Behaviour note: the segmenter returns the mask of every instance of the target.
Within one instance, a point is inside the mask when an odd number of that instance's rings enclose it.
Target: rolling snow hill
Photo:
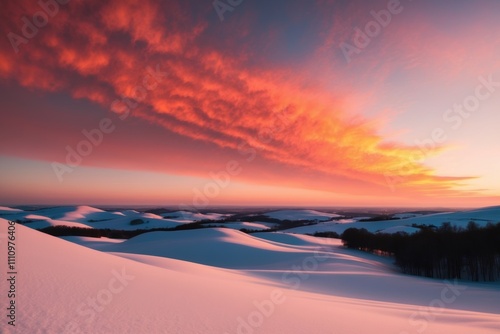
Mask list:
[[[276,233],[260,233],[254,236],[226,229],[204,229],[164,233],[160,232],[147,233],[126,241],[102,241],[100,251],[47,235],[17,224],[17,266],[16,328],[1,323],[2,333],[267,333],[362,333],[374,331],[391,333],[498,333],[500,289],[499,285],[445,282],[401,275],[393,271],[390,264],[373,255],[343,249],[333,240]],[[211,266],[164,256],[175,250],[180,257],[197,256]],[[0,241],[5,242],[7,236],[7,221],[0,218]],[[7,285],[2,283],[0,296],[6,296]],[[72,241],[85,243],[90,240],[80,238]],[[1,271],[6,272],[5,261],[1,261]],[[237,263],[238,270],[228,269]],[[216,253],[206,254],[212,247]]]

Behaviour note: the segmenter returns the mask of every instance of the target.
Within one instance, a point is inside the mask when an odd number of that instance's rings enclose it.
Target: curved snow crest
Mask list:
[[[29,215],[36,215],[51,219],[72,222],[78,222],[83,223],[105,221],[127,217],[133,218],[138,217],[156,219],[162,219],[161,216],[150,213],[142,213],[135,210],[128,210],[111,212],[85,205],[81,205],[79,206],[63,206],[26,211],[13,209],[5,212],[24,216]],[[6,214],[0,210],[0,215]]]
[[[90,228],[124,230],[148,229],[159,228],[173,228],[183,223],[163,218],[161,216],[151,213],[143,213],[133,210],[129,210],[110,212],[88,206],[61,206],[59,207],[45,208],[28,211],[16,210],[18,211],[7,211],[7,214],[0,211],[0,216],[13,221],[20,220],[29,227],[36,229],[40,229],[51,226],[64,226],[84,228]],[[141,219],[143,223],[132,225],[131,222],[135,219]]]
[[[35,215],[49,219],[73,222],[79,222],[84,223],[89,220],[96,219],[108,219],[116,216],[116,214],[92,207],[83,205],[79,206],[62,206],[22,211],[24,210],[17,210],[7,217],[4,212],[0,211],[0,215],[5,216],[5,218],[14,219],[21,219],[26,218],[27,215]]]
[[[205,266],[190,262],[155,256],[136,254],[129,247],[129,252],[111,254],[86,248],[17,224],[16,231],[22,251],[18,253],[17,264],[20,273],[18,302],[18,322],[15,333],[65,333],[70,332],[93,333],[238,333],[238,328],[262,316],[258,331],[265,334],[280,333],[332,333],[332,326],[340,333],[362,333],[376,330],[386,333],[415,332],[421,327],[415,327],[410,320],[427,323],[426,333],[496,333],[498,324],[499,300],[500,289],[471,284],[456,297],[456,304],[446,304],[446,308],[428,308],[429,304],[441,296],[446,285],[435,280],[404,276],[386,271],[383,266],[378,266],[374,256],[346,250],[332,249],[333,258],[324,264],[331,270],[321,272],[310,267],[306,272],[301,256],[309,253],[297,251],[296,247],[310,247],[319,241],[307,236],[274,236],[280,245],[269,244],[263,239],[228,230],[196,230],[207,233],[207,238],[221,240],[228,253],[230,244],[243,241],[250,245],[266,248],[270,252],[282,253],[287,243],[293,246],[285,252],[301,268],[291,272],[291,263],[276,262],[271,268],[251,271],[237,271]],[[0,218],[0,240],[7,238],[7,221]],[[316,293],[308,290],[318,285],[330,289],[328,293]],[[142,237],[160,242],[162,235],[154,232]],[[183,238],[203,239],[202,235],[187,232]],[[470,311],[451,309],[464,304]],[[290,283],[292,278],[302,284],[298,288]],[[0,293],[5,296],[5,284],[1,284]],[[272,296],[277,294],[281,296],[278,303]],[[240,257],[241,262],[252,261],[246,257]],[[450,300],[450,290],[446,290],[445,297]],[[287,273],[288,281],[283,280],[283,273]]]
[[[241,275],[186,262],[164,259],[165,269],[90,249],[33,230],[17,224],[17,233],[22,236],[23,252],[19,252],[16,265],[25,273],[19,281],[17,303],[24,306],[16,311],[18,320],[14,333],[64,333],[71,332],[94,333],[177,333],[222,332],[230,328],[232,319],[245,311],[244,305],[238,306],[230,319],[220,318],[220,309],[234,302],[234,296],[238,294],[251,301],[252,296],[260,295],[267,290],[256,278],[242,277],[236,281]],[[7,221],[0,218],[0,239],[6,239]],[[201,319],[207,316],[208,322],[196,323],[191,331],[181,326],[193,323],[193,318]],[[3,296],[5,284],[1,284],[1,291]],[[215,300],[220,307],[212,307]],[[180,322],[172,322],[173,317]],[[144,319],[140,323],[134,319]]]
[[[4,206],[0,206],[0,215],[5,215],[12,214],[17,212],[21,212],[22,210],[14,208]]]
[[[277,243],[296,246],[323,247],[334,245],[340,245],[340,241],[337,239],[321,238],[305,235],[284,233],[280,232],[275,232],[273,233],[257,233],[251,234],[255,237]]]
[[[14,211],[10,214],[4,214],[0,213],[0,216],[11,221],[16,221],[20,220],[25,226],[35,229],[42,229],[47,227],[56,226],[64,226],[84,228],[93,228],[86,224],[75,222],[57,219],[51,218],[52,212],[46,212],[38,210],[34,211],[24,211],[20,210],[18,211]],[[39,214],[44,213],[48,215]]]
[[[102,249],[109,252],[116,252],[133,253],[165,257],[188,261],[222,268],[241,269],[255,268],[263,266],[270,266],[277,262],[289,262],[294,257],[293,253],[302,253],[306,251],[291,248],[286,245],[273,242],[254,237],[239,231],[226,228],[208,228],[182,231],[160,232],[151,232],[142,234],[119,244],[109,245]]]

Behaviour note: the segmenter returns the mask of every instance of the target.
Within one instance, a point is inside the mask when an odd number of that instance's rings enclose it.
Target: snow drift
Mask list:
[[[144,234],[128,241],[102,241],[113,253],[96,250],[50,236],[17,224],[17,253],[18,283],[16,328],[1,322],[2,332],[9,333],[292,333],[359,333],[370,332],[399,333],[498,333],[500,292],[498,285],[445,282],[404,276],[391,271],[391,265],[374,256],[346,250],[313,237],[261,233],[253,237],[236,231],[216,229],[177,232]],[[191,245],[176,251],[181,254],[197,253],[197,245],[220,248],[217,255],[202,254],[201,259],[213,260],[210,266],[163,256],[162,243],[172,252],[179,247],[171,245],[176,239]],[[216,267],[230,258],[218,258],[224,252],[233,252],[238,260],[238,270]],[[0,218],[0,240],[6,242],[7,221]],[[352,288],[342,294],[336,284],[342,282]],[[1,284],[1,296],[6,296],[7,285]],[[1,261],[1,271],[6,272],[5,261]],[[368,289],[377,292],[364,297]],[[88,239],[73,239],[84,244]],[[314,291],[317,281],[323,284]]]

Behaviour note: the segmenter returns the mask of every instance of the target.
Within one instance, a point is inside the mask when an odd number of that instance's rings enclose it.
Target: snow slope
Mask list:
[[[0,206],[0,214],[11,214],[22,211],[23,210],[8,207],[4,206]]]
[[[341,253],[335,244],[325,245],[313,237],[262,233],[257,237],[224,229],[180,231],[184,234],[175,236],[185,241],[194,240],[192,244],[220,242],[220,249],[235,253],[241,268],[255,266],[262,261],[267,265],[274,261],[254,260],[246,256],[258,250],[275,261],[275,269],[231,270],[152,255],[133,254],[134,249],[149,239],[151,254],[163,251],[157,246],[163,241],[165,245],[175,240],[164,233],[152,232],[115,245],[129,245],[120,253],[109,253],[91,249],[17,225],[18,249],[16,264],[18,273],[16,302],[18,306],[15,330],[3,320],[0,325],[3,333],[270,333],[366,333],[370,332],[391,333],[497,333],[500,319],[498,302],[500,295],[498,285],[466,284],[465,288],[455,286],[456,294],[442,282],[400,275],[389,271],[390,264],[378,261],[375,256],[345,250]],[[328,292],[311,291],[307,283],[319,281],[326,282],[336,277],[350,283],[351,289],[341,295],[334,283]],[[377,295],[388,294],[384,301],[362,295],[367,290],[380,291]],[[6,241],[7,222],[0,218],[0,238],[2,243]],[[358,277],[381,278],[370,285]],[[284,268],[291,276],[286,280],[281,277]],[[0,296],[5,296],[6,285],[2,283]],[[5,261],[1,261],[1,271],[5,272]],[[293,266],[301,268],[292,271]],[[268,240],[261,238],[270,235]]]
[[[24,222],[28,226],[35,229],[39,229],[51,226],[69,226],[85,228],[90,228],[90,226],[85,224],[72,221],[57,219],[64,217],[64,214],[61,215],[61,211],[63,211],[66,207],[60,207],[56,209],[51,209],[31,211],[26,211],[14,209],[10,210],[5,210],[10,208],[3,207],[4,209],[0,211],[0,217],[13,221],[20,220]],[[53,214],[55,210],[58,214]]]
[[[213,228],[182,231],[162,232],[154,232],[146,233],[117,244],[111,244],[100,249],[110,252],[132,253],[168,257],[203,264],[226,268],[259,268],[272,266],[278,263],[293,261],[294,255],[301,250],[292,250],[282,245],[270,243],[251,236],[242,232],[226,228]]]
[[[420,290],[412,296],[413,301],[423,306],[427,301],[428,296],[439,294],[443,283],[399,274],[391,259],[346,249],[341,246],[341,241],[337,239],[319,238],[281,233],[258,233],[251,235],[228,229],[202,229],[195,230],[168,232],[153,232],[141,235],[124,242],[109,244],[99,249],[109,252],[140,254],[173,258],[217,267],[243,270],[252,274],[268,278],[280,283],[285,275],[285,282],[295,286],[298,275],[286,275],[287,271],[296,266],[308,268],[309,263],[303,259],[316,259],[316,265],[310,265],[314,270],[308,270],[308,279],[299,283],[302,288],[321,293],[376,300],[404,302],[412,285],[425,285],[427,293]],[[488,309],[494,307],[500,313],[500,308],[496,298],[500,298],[500,290],[494,294],[482,300],[481,305],[473,306]],[[453,306],[463,309],[469,309],[470,305],[474,305],[473,295],[466,294]],[[390,289],[399,285],[400,289]]]

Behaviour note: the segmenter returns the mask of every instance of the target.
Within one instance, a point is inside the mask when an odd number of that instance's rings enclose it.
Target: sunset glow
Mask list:
[[[37,1],[19,1],[2,3],[0,55],[0,93],[3,101],[0,126],[0,204],[180,205],[197,208],[215,205],[347,206],[419,206],[478,207],[500,203],[500,130],[500,26],[498,1],[459,2],[407,1],[243,1],[223,13],[210,1],[72,1],[43,9]]]

